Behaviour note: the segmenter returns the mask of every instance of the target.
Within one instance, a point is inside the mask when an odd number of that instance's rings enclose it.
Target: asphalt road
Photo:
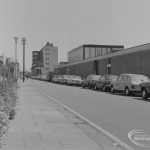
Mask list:
[[[75,87],[56,84],[51,83],[47,82],[33,80],[29,80],[31,81],[27,81],[34,87],[39,88],[39,89],[60,102],[65,105],[69,107],[81,115],[109,132],[129,145],[133,147],[135,147],[128,138],[128,133],[133,130],[143,130],[147,132],[148,133],[150,133],[150,101],[144,101],[139,97],[127,97],[119,94],[115,95],[108,93],[86,89],[82,89],[81,87]],[[135,148],[140,149],[140,146]]]

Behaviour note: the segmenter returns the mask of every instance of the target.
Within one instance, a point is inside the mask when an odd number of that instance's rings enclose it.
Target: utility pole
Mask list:
[[[23,50],[23,83],[25,80],[25,50],[26,38],[24,38],[26,37],[22,38]]]
[[[18,37],[14,37],[15,43],[15,63],[17,63],[17,49]]]
[[[15,79],[17,82],[18,71],[17,73],[18,69],[17,66],[18,68],[17,61],[17,49],[18,37],[14,37],[15,43],[15,72],[14,73]]]

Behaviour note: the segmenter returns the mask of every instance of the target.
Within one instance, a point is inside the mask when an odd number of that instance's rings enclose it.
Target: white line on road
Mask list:
[[[50,96],[46,93],[42,91],[35,87],[34,88],[36,89],[42,94],[44,95],[57,104],[61,106],[69,111],[73,114],[81,119],[91,126],[103,133],[107,136],[113,140],[118,144],[120,144],[120,145],[128,150],[134,150],[134,149],[121,140],[116,137],[101,127],[89,120],[73,110],[65,105],[61,103],[57,100],[54,98]]]

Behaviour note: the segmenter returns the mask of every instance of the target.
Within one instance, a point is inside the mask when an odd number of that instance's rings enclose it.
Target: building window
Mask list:
[[[49,60],[51,58],[45,58],[45,60]]]
[[[105,55],[106,53],[106,48],[102,48],[102,55]]]
[[[91,57],[95,57],[95,48],[94,47],[90,49],[91,51]]]
[[[87,46],[85,49],[85,59],[90,58],[90,51],[88,50],[90,50]]]
[[[111,49],[109,48],[107,48],[107,53],[111,53]]]
[[[36,52],[34,52],[33,55],[38,55],[38,53]]]
[[[107,74],[111,74],[111,67],[107,67]]]
[[[108,58],[107,63],[107,64],[111,64],[111,58]]]
[[[49,51],[49,48],[45,48],[45,51]]]
[[[96,48],[96,56],[101,56],[101,48]]]
[[[49,70],[49,68],[46,68],[46,70]]]
[[[45,55],[49,55],[49,53],[45,53]]]
[[[45,65],[49,65],[51,63],[45,63]]]

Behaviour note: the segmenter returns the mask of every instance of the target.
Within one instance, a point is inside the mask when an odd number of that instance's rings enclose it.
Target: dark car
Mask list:
[[[103,74],[99,80],[95,82],[94,88],[95,90],[100,89],[104,91],[105,92],[106,91],[110,91],[111,87],[111,85],[112,81],[113,81],[117,80],[118,76],[119,75],[111,75],[105,74],[104,76]]]
[[[100,79],[101,75],[89,75],[86,79],[82,81],[82,86],[83,88],[88,87],[90,89],[94,87],[96,81],[98,81]]]
[[[140,84],[141,88],[141,92],[143,100],[144,99],[148,99],[146,98],[150,97],[150,79],[149,82],[145,82]]]
[[[55,77],[53,76],[57,74],[56,73],[49,71],[47,74],[46,78],[48,78],[46,80],[50,82],[52,82],[52,79]]]

